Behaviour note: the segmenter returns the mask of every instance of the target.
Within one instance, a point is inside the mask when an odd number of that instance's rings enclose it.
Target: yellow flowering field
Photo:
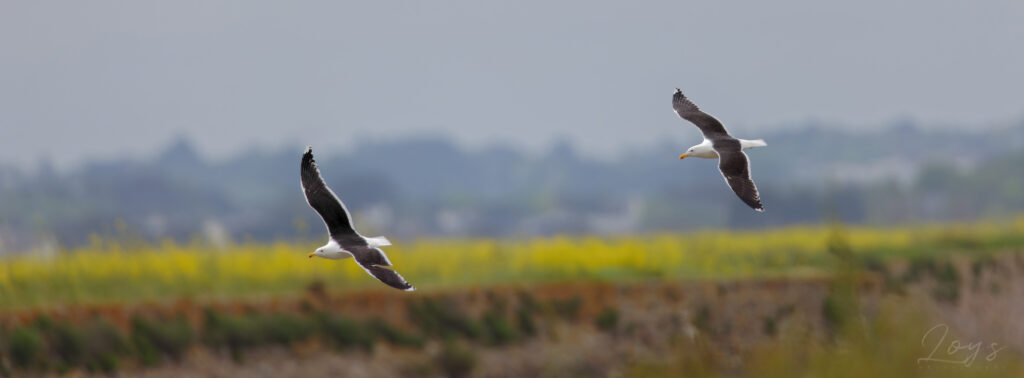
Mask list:
[[[526,239],[436,239],[400,240],[385,249],[398,271],[417,287],[427,290],[449,286],[480,285],[578,279],[695,279],[782,275],[818,275],[825,271],[832,261],[826,250],[826,242],[833,228],[826,226],[806,226],[752,231],[707,231],[614,236],[562,236]],[[386,288],[349,260],[333,261],[306,256],[321,243],[246,243],[220,248],[198,243],[124,244],[96,239],[91,245],[44,256],[35,252],[0,259],[0,308],[19,308],[71,303],[152,300],[167,298],[281,294],[299,291],[314,281],[321,281],[332,289]],[[980,253],[1024,246],[1024,217],[1010,220],[964,224],[928,225],[888,228],[847,227],[842,229],[855,253],[889,259],[948,253]]]

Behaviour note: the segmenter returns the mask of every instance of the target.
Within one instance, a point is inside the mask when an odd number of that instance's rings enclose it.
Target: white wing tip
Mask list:
[[[304,153],[311,153],[311,146],[309,146],[307,145],[305,150]]]
[[[375,248],[385,246],[392,246],[391,242],[387,238],[382,236],[377,237],[365,238],[366,241],[369,246]]]
[[[411,286],[409,288],[403,290],[403,291],[412,292],[410,291],[415,291],[417,287]]]

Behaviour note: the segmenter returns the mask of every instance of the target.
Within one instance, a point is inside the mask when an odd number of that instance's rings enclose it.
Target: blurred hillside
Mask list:
[[[505,145],[467,151],[444,137],[425,137],[356,144],[352,150],[336,151],[312,145],[327,181],[353,211],[364,234],[396,237],[431,236],[505,236],[565,233],[611,233],[720,227],[760,227],[817,222],[834,215],[849,223],[892,224],[910,221],[963,220],[1024,212],[1024,122],[1000,131],[931,130],[908,123],[893,125],[881,131],[851,132],[817,125],[741,137],[763,137],[770,147],[748,151],[767,212],[757,215],[738,201],[721,179],[714,160],[676,160],[679,153],[700,140],[663,143],[629,151],[613,159],[596,159],[579,154],[568,141],[556,143],[546,152],[535,156]],[[216,244],[234,240],[321,239],[322,223],[307,206],[298,185],[298,162],[303,146],[290,146],[276,150],[256,150],[217,163],[203,159],[189,141],[181,138],[147,161],[92,161],[63,173],[43,165],[31,172],[0,165],[0,252],[87,244],[91,235],[131,238],[188,240],[198,236]]]

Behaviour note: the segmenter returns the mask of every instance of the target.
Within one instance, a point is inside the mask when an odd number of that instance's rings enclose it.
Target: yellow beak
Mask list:
[[[680,161],[681,160],[684,159],[689,156],[689,155],[685,153],[679,156]]]
[[[316,254],[312,253],[307,256],[310,258],[314,257],[314,255]]]

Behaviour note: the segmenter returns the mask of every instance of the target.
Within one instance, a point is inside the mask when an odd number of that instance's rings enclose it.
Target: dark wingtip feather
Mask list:
[[[312,160],[312,152],[310,147],[307,147],[302,156],[302,161],[304,165],[309,161]]]
[[[687,107],[691,107],[695,109],[700,109],[694,104],[683,94],[679,88],[677,88],[672,97],[673,107],[678,110],[679,106]]]
[[[307,147],[301,159],[300,166],[300,183],[304,190],[309,190],[308,186],[312,185],[317,179],[319,173],[311,151],[311,147]]]
[[[313,157],[312,150],[308,145],[302,157],[301,165],[304,169],[315,164]]]

